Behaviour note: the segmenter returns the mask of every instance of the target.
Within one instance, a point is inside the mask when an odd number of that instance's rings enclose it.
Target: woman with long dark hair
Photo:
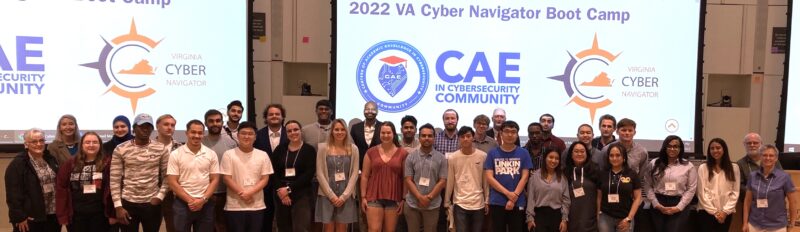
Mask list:
[[[366,212],[368,224],[368,231],[373,232],[383,231],[386,232],[393,232],[396,228],[398,217],[403,211],[404,200],[403,195],[405,191],[403,183],[404,166],[405,160],[408,154],[405,149],[401,149],[395,126],[392,122],[387,121],[378,126],[381,144],[367,150],[364,160],[362,171],[360,187],[362,198],[361,203],[362,211]]]
[[[731,223],[731,216],[735,211],[740,189],[740,177],[738,165],[731,162],[727,145],[723,139],[719,138],[714,138],[708,143],[706,162],[698,167],[698,178],[697,195],[699,202],[699,206],[705,213],[700,212],[702,231],[728,231]]]
[[[94,132],[87,132],[81,137],[78,151],[75,156],[66,161],[59,169],[56,184],[56,213],[60,224],[66,226],[69,231],[106,231],[109,227],[109,219],[104,215],[103,188],[103,177],[102,173],[110,156],[101,152],[102,141],[99,135]]]
[[[598,218],[598,228],[600,232],[623,232],[632,231],[634,222],[633,220],[640,205],[642,200],[641,188],[642,190],[641,182],[637,173],[628,167],[627,149],[620,143],[612,143],[607,150],[605,161],[608,164],[601,175],[598,193],[598,199],[600,211]]]
[[[691,201],[695,194],[697,185],[697,171],[687,159],[684,150],[684,144],[680,137],[674,135],[670,135],[665,138],[659,153],[659,157],[651,161],[649,167],[649,172],[644,173],[645,179],[645,184],[644,188],[648,199],[653,205],[654,210],[651,214],[655,231],[660,232],[677,232],[683,230],[688,224],[689,213],[685,208]]]
[[[569,187],[569,194],[571,202],[569,212],[569,226],[568,231],[573,232],[589,232],[598,230],[597,223],[597,186],[598,180],[597,176],[598,168],[591,160],[591,150],[586,143],[580,141],[576,141],[571,144],[566,153],[564,173]]]
[[[555,150],[546,150],[544,161],[541,168],[532,174],[528,182],[527,226],[530,231],[556,231],[565,232],[567,229],[567,221],[569,216],[570,200],[569,187],[567,183],[567,179],[563,174],[563,169],[561,163],[560,153]]]

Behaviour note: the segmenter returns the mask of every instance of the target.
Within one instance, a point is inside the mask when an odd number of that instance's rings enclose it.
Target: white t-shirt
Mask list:
[[[198,198],[202,197],[210,183],[210,174],[220,174],[218,159],[215,152],[202,144],[201,149],[195,154],[189,149],[187,145],[183,145],[170,153],[167,171],[167,175],[171,175],[178,176],[178,183],[191,197]]]
[[[221,174],[225,176],[231,176],[235,183],[245,189],[250,189],[259,181],[262,176],[273,174],[273,170],[271,162],[266,152],[256,149],[250,152],[246,153],[241,150],[237,147],[229,150],[224,153],[221,163]],[[228,191],[224,210],[229,211],[250,211],[261,210],[266,208],[264,200],[263,191],[257,191],[253,196],[254,201],[250,204],[246,204],[235,192]]]

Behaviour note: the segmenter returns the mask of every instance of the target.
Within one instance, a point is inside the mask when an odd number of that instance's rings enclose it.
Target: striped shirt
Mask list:
[[[135,203],[147,203],[153,198],[163,199],[167,189],[167,184],[160,184],[165,176],[168,163],[170,149],[163,144],[152,139],[147,145],[141,146],[135,144],[134,140],[130,140],[118,145],[113,152],[110,168],[110,189],[114,207],[118,207],[122,206],[122,200]]]

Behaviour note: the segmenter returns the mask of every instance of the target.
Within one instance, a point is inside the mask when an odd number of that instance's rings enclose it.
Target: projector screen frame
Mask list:
[[[787,12],[787,41],[785,54],[784,69],[782,80],[782,88],[780,98],[779,116],[775,143],[780,153],[784,152],[785,143],[786,123],[788,98],[788,88],[790,64],[791,42],[792,32],[791,27],[792,29],[793,1],[788,1]]]
[[[245,35],[246,43],[246,63],[245,65],[247,78],[246,83],[246,99],[244,99],[246,106],[247,115],[243,115],[243,119],[247,121],[252,121],[256,119],[255,95],[254,90],[254,72],[253,55],[254,51],[253,44],[253,40],[251,39],[252,29],[253,0],[241,0],[246,2],[246,13],[245,18],[246,24],[246,37]],[[24,144],[18,144],[12,143],[10,144],[0,144],[0,153],[16,153],[24,150]],[[176,126],[176,132],[178,132],[177,128],[181,128],[180,124]],[[158,116],[154,115],[152,116],[156,117]],[[89,131],[88,129],[83,131]]]
[[[706,8],[707,0],[700,0],[698,14],[699,14],[698,27],[697,58],[696,77],[695,101],[694,133],[693,148],[694,152],[686,152],[688,157],[704,157],[703,140],[703,130],[704,126],[703,121],[703,106],[702,104],[704,95],[703,76],[703,64],[705,26],[706,17]],[[338,37],[337,30],[337,22],[338,18],[337,11],[337,0],[330,1],[331,7],[331,62],[329,67],[330,73],[329,94],[329,98],[333,107],[333,112],[332,117],[336,118],[337,93],[336,88],[338,79],[336,75],[337,67],[337,53],[338,49],[337,44]],[[656,154],[660,151],[647,150],[651,155]]]

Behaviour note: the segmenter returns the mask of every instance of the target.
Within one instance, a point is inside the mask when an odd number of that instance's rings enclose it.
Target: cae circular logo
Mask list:
[[[390,40],[377,43],[368,49],[361,58],[356,69],[356,80],[359,91],[364,100],[377,102],[378,110],[394,113],[405,111],[417,104],[425,94],[429,81],[429,71],[427,63],[422,55],[416,48],[405,42],[394,40]]]

